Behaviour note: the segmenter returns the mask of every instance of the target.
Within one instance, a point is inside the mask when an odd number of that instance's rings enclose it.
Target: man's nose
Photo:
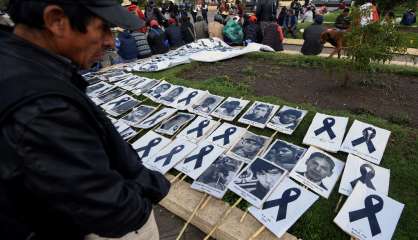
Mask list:
[[[115,48],[115,41],[112,33],[109,30],[109,33],[105,34],[103,44],[105,49],[111,49]]]

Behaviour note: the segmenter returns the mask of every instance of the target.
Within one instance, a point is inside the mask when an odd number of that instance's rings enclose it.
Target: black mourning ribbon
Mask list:
[[[380,196],[376,195],[370,195],[365,198],[364,202],[365,204],[365,208],[350,212],[349,213],[349,221],[352,222],[362,219],[367,217],[372,235],[373,237],[376,235],[381,233],[381,230],[378,221],[376,217],[376,213],[380,212],[383,209],[384,203],[383,199]],[[375,205],[372,200],[376,200],[377,202]]]
[[[287,207],[289,203],[294,201],[298,199],[301,193],[301,190],[297,188],[290,188],[283,192],[281,198],[265,202],[263,205],[263,210],[266,209],[274,207],[279,206],[278,214],[277,215],[276,222],[277,222],[286,218],[287,211]]]
[[[146,120],[148,121],[143,122],[144,125],[151,125],[155,123],[158,119],[166,115],[168,113],[164,112],[162,113],[161,113],[152,119]]]
[[[352,187],[353,188],[354,188],[357,182],[360,181],[366,185],[369,188],[376,190],[372,182],[371,183],[371,179],[373,179],[375,175],[375,171],[373,167],[371,165],[367,164],[363,164],[362,166],[361,164],[360,170],[361,176],[350,183]]]
[[[197,133],[196,137],[201,137],[203,134],[204,127],[205,128],[209,125],[210,121],[209,120],[205,120],[201,122],[200,122],[196,128],[191,129],[187,131],[188,136],[189,135],[194,132],[198,132]]]
[[[179,145],[175,147],[167,154],[157,157],[154,162],[157,162],[163,159],[165,159],[165,160],[162,166],[164,167],[164,166],[168,165],[171,161],[172,157],[176,154],[182,151],[185,147],[184,145]]]
[[[150,152],[151,149],[159,144],[162,140],[162,138],[158,137],[153,139],[147,144],[148,145],[135,149],[137,153],[144,151],[143,152],[142,158],[144,158],[148,156]]]
[[[195,169],[200,168],[202,165],[203,159],[207,154],[211,153],[214,148],[214,146],[212,145],[207,145],[199,151],[199,153],[192,156],[186,158],[184,162],[185,163],[187,163],[196,160],[196,162],[194,168]]]
[[[191,101],[198,93],[198,91],[194,91],[192,92],[186,97],[182,99],[178,100],[177,104],[178,103],[186,102],[185,103],[184,105],[189,105]]]
[[[376,135],[376,131],[375,129],[371,127],[366,127],[362,132],[363,136],[359,138],[352,141],[352,144],[354,147],[361,144],[365,142],[367,146],[369,153],[373,153],[376,150],[372,141],[371,141]]]
[[[323,126],[320,128],[314,131],[315,135],[317,136],[326,131],[328,134],[331,140],[335,138],[336,136],[332,129],[332,128],[335,124],[335,119],[333,118],[325,118],[323,121]]]
[[[213,141],[217,141],[218,140],[223,139],[223,145],[226,145],[230,143],[230,136],[236,132],[237,130],[237,128],[235,127],[231,127],[227,128],[223,134],[213,137]]]

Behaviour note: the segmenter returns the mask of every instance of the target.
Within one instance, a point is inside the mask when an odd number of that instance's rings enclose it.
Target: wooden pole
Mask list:
[[[174,183],[183,173],[181,172],[177,174],[174,178],[170,180],[170,183]]]
[[[246,215],[247,217],[248,212],[248,208],[247,208],[240,219],[240,223],[242,223],[245,219]]]
[[[343,195],[341,195],[338,201],[335,209],[334,212],[337,213],[339,209],[341,203],[343,199]]]
[[[209,195],[206,199],[204,203],[202,204],[200,209],[204,209],[208,203],[209,201],[212,197]]]
[[[206,198],[208,194],[206,192],[201,199],[198,204],[194,209],[192,213],[189,217],[187,221],[184,225],[176,239],[176,240],[180,240],[182,236],[187,228],[187,227],[193,218],[196,214],[198,210],[199,209]]]
[[[203,240],[208,240],[211,236],[217,229],[221,224],[226,217],[229,216],[229,215],[234,208],[244,199],[240,198],[234,203],[234,204],[225,211],[221,218],[220,218],[212,229],[206,236]]]
[[[252,240],[254,239],[262,233],[266,227],[264,225],[262,226],[251,236],[250,237],[248,240]]]

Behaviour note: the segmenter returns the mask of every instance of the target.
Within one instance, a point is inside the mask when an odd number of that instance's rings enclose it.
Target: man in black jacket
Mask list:
[[[322,25],[323,21],[323,16],[319,15],[317,15],[316,17],[315,15],[314,23],[310,26],[304,30],[303,36],[304,42],[301,51],[304,55],[317,55],[321,53],[323,49],[323,44],[321,41],[321,33],[323,33],[327,29]]]
[[[85,94],[87,83],[77,72],[79,68],[87,69],[103,55],[104,51],[115,44],[108,23],[132,30],[139,29],[143,24],[133,15],[129,14],[113,0],[56,0],[40,1],[16,0],[11,2],[10,15],[16,25],[12,33],[0,32],[0,151],[2,155],[0,163],[0,235],[3,240],[37,239],[62,239],[81,240],[92,233],[105,237],[119,237],[136,230],[140,239],[159,239],[152,210],[152,204],[156,204],[168,193],[169,183],[161,174],[146,169],[131,146],[122,140],[110,121],[104,114]]]
[[[276,0],[259,0],[257,1],[256,10],[256,16],[258,21],[260,25],[261,31],[264,37],[264,28],[271,22],[276,21],[277,9],[277,4]]]

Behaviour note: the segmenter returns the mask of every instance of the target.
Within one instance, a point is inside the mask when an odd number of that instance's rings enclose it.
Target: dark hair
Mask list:
[[[279,116],[288,115],[292,115],[296,117],[296,118],[300,118],[302,114],[301,112],[293,109],[288,109],[284,111],[279,113]]]
[[[250,169],[254,174],[256,174],[260,172],[274,170],[280,170],[279,168],[265,161],[260,160],[262,159],[257,159],[251,164]]]
[[[45,9],[48,5],[57,5],[62,8],[65,14],[69,19],[71,27],[76,30],[83,33],[87,31],[86,27],[90,22],[95,15],[92,12],[82,5],[78,3],[69,3],[67,4],[52,0],[47,2],[45,1],[21,0],[11,0],[8,13],[15,24],[23,24],[32,28],[40,29],[44,29],[43,13]]]
[[[349,13],[350,11],[350,9],[348,8],[346,8],[342,11],[345,13]]]
[[[309,158],[306,162],[307,163],[311,161],[311,160],[315,158],[319,158],[325,160],[330,166],[332,170],[335,166],[335,164],[333,160],[328,156],[322,153],[318,152],[313,152],[315,153],[311,154]]]

